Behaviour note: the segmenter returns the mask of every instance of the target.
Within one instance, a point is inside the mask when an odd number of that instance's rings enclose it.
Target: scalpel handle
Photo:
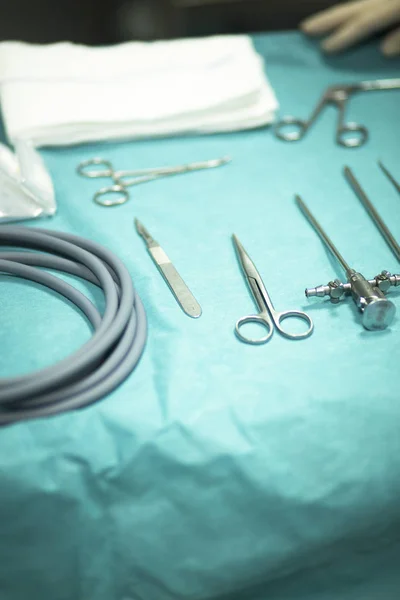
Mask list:
[[[202,309],[168,257],[164,250],[160,246],[148,247],[148,251],[178,303],[186,314],[192,318],[196,318],[200,317],[202,313]]]

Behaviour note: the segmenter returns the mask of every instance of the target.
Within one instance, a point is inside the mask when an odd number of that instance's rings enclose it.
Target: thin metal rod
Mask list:
[[[336,247],[315,218],[299,195],[296,195],[295,198],[298,205],[304,215],[313,227],[321,239],[328,248],[333,255],[339,262],[345,271],[347,275],[351,274],[353,270],[351,268],[340,253]]]
[[[398,260],[400,261],[400,247],[389,229],[360,185],[350,168],[346,166],[344,169],[345,176],[360,200],[379,230]]]
[[[400,193],[400,184],[389,171],[383,164],[381,161],[378,161],[378,164],[381,169],[391,182],[399,193]]]

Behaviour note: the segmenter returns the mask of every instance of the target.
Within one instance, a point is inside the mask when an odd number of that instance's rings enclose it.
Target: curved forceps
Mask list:
[[[275,327],[281,335],[289,339],[304,339],[313,333],[313,321],[307,313],[299,310],[289,310],[280,312],[276,311],[262,280],[254,264],[236,236],[232,236],[242,269],[255,300],[261,312],[253,315],[247,315],[239,319],[235,326],[235,333],[240,340],[246,343],[256,345],[263,344],[270,340]],[[246,337],[240,330],[243,325],[249,323],[260,323],[267,331],[266,335],[260,338],[255,339]],[[291,333],[282,327],[282,322],[291,318],[301,319],[306,322],[309,328],[305,331],[300,333]]]
[[[111,162],[102,158],[97,157],[80,162],[77,168],[78,174],[90,178],[111,178],[113,184],[99,189],[93,196],[93,201],[102,206],[114,206],[123,204],[129,200],[129,193],[128,188],[142,183],[144,183],[160,178],[185,173],[192,171],[218,167],[230,162],[230,157],[225,157],[170,167],[161,167],[130,170],[115,170]]]
[[[282,140],[291,142],[301,140],[316,120],[326,105],[332,104],[338,109],[338,120],[336,130],[336,143],[342,146],[351,148],[362,146],[368,139],[369,134],[367,128],[363,125],[353,122],[345,122],[345,110],[347,102],[352,95],[359,92],[393,89],[400,89],[400,79],[384,79],[380,80],[364,81],[354,84],[348,84],[336,85],[328,87],[323,94],[308,120],[304,120],[290,116],[284,117],[274,125],[274,132],[277,137]],[[288,131],[289,126],[292,126],[291,131]]]

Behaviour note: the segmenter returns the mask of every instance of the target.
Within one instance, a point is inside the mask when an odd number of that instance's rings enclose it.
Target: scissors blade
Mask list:
[[[242,268],[244,272],[247,277],[251,277],[255,279],[257,278],[262,279],[255,266],[255,265],[251,259],[241,243],[235,234],[233,234],[232,237]]]
[[[241,243],[234,233],[232,237],[242,269],[246,277],[247,282],[259,309],[263,314],[268,309],[271,313],[274,309],[272,303],[258,270]]]

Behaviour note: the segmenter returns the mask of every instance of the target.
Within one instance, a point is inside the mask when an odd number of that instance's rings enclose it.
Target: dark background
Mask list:
[[[333,0],[71,0],[0,0],[0,40],[14,39],[37,43],[46,43],[65,40],[88,44],[108,44],[130,39],[149,39],[212,34],[250,32],[296,28],[301,19],[335,3]]]

